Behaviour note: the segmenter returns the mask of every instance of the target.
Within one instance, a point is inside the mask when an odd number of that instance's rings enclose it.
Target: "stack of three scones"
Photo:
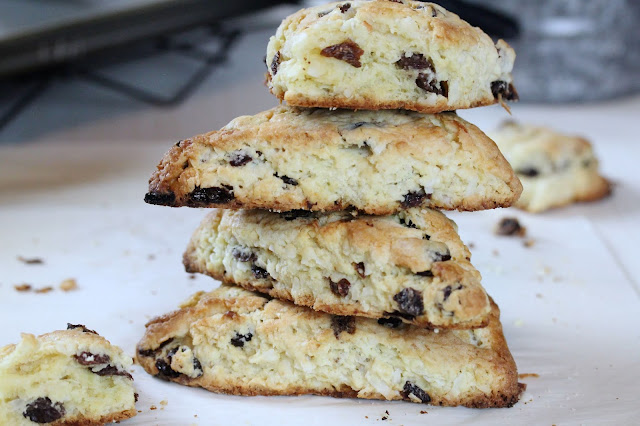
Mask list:
[[[251,116],[238,117],[220,130],[178,142],[164,157],[151,179],[146,201],[153,204],[213,208],[191,238],[183,260],[187,271],[206,274],[224,283],[217,290],[195,294],[177,310],[152,320],[138,347],[138,360],[148,373],[179,383],[237,395],[291,395],[308,394],[409,401],[449,406],[512,407],[522,392],[515,363],[503,337],[498,308],[482,287],[480,273],[470,264],[470,252],[458,236],[456,225],[438,210],[477,210],[510,206],[520,196],[521,184],[491,138],[450,111],[517,99],[510,74],[516,54],[503,40],[495,44],[486,34],[437,5],[413,1],[359,0],[304,9],[285,19],[267,45],[267,83],[272,93],[288,104]]]

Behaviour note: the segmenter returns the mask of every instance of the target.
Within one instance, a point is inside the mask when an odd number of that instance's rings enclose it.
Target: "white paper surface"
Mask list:
[[[501,307],[505,336],[521,373],[536,373],[539,377],[520,380],[529,386],[519,403],[511,409],[478,410],[462,408],[444,408],[400,402],[382,402],[334,399],[326,397],[239,397],[219,395],[153,379],[137,366],[134,375],[140,398],[138,416],[125,424],[158,424],[162,425],[211,424],[345,425],[378,423],[388,409],[389,417],[384,424],[579,424],[583,423],[632,424],[640,417],[639,391],[640,363],[640,300],[585,217],[532,216],[512,209],[483,212],[449,214],[457,221],[463,241],[473,243],[472,261],[483,274],[483,284]],[[42,333],[65,327],[67,322],[86,324],[132,354],[148,319],[176,308],[177,304],[193,292],[213,288],[214,281],[201,275],[192,280],[183,270],[180,257],[190,235],[205,212],[201,210],[161,208],[142,204],[138,207],[122,208],[111,205],[89,208],[77,206],[46,208],[4,207],[0,212],[0,305],[0,345],[18,341],[20,331]],[[493,236],[492,229],[499,218],[515,214],[528,229],[528,236],[535,240],[533,247],[525,248],[522,239]],[[12,286],[24,282],[37,287],[52,285],[57,289],[47,294],[19,293]],[[80,289],[65,293],[56,288],[65,278],[76,278]],[[43,257],[44,265],[24,265],[16,256]]]

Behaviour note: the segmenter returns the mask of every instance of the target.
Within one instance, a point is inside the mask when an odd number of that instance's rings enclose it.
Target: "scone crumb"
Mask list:
[[[31,284],[23,283],[21,284],[14,285],[15,290],[21,292],[26,292],[31,290],[32,288]]]
[[[511,236],[526,237],[526,227],[522,226],[519,222],[517,218],[511,217],[505,217],[498,223],[495,229],[495,234],[505,236]]]
[[[150,410],[155,410],[158,408],[154,405],[151,405],[150,408]]]
[[[389,412],[387,411],[389,410],[385,410],[385,414],[381,417],[381,420],[388,420],[390,416]]]
[[[35,290],[36,293],[47,293],[53,291],[53,287],[49,286],[46,286]]]
[[[22,256],[17,256],[17,260],[25,264],[30,265],[37,265],[44,264],[44,260],[41,258],[33,257],[35,258],[26,258]]]
[[[533,247],[535,243],[535,240],[530,238],[523,242],[523,246],[527,248]]]
[[[530,377],[535,378],[539,378],[539,374],[535,373],[521,373],[523,374],[519,374],[518,377],[520,379],[524,379]]]
[[[161,400],[160,403],[161,405],[166,406],[168,403],[168,401],[166,400]]]
[[[71,278],[69,278],[62,281],[59,286],[60,289],[66,292],[75,290],[78,288],[76,279]]]
[[[428,412],[423,410],[422,411],[421,409],[420,414],[428,414]]]

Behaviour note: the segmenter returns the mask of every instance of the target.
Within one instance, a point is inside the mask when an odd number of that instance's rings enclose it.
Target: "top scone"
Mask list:
[[[348,2],[338,2],[301,10],[285,19],[269,42],[266,55],[267,83],[272,93],[292,106],[361,109],[407,109],[425,113],[432,113],[493,104],[500,100],[518,100],[512,81],[511,72],[515,58],[514,50],[501,39],[495,46],[490,37],[477,27],[473,27],[452,13],[435,4],[404,0],[357,0]]]

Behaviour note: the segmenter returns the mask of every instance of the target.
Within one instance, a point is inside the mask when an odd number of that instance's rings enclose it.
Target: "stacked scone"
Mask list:
[[[291,395],[307,393],[477,407],[513,406],[521,393],[516,367],[502,333],[498,308],[482,287],[480,273],[471,265],[469,251],[459,238],[455,224],[437,209],[475,210],[511,206],[522,192],[520,182],[492,140],[451,111],[516,98],[510,74],[515,54],[504,41],[494,45],[488,36],[437,5],[412,1],[360,0],[301,10],[283,22],[267,48],[268,82],[271,92],[289,104],[256,115],[236,118],[221,130],[178,142],[163,158],[151,180],[146,202],[172,206],[215,207],[194,233],[183,259],[188,271],[206,274],[225,283],[213,292],[196,294],[178,310],[152,320],[138,348],[138,360],[150,374],[191,386],[240,395]]]

